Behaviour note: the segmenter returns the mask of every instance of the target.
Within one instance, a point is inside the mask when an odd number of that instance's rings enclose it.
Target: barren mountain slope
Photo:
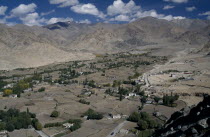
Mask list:
[[[141,19],[129,24],[124,24],[120,26],[118,26],[114,28],[98,28],[97,30],[87,34],[83,34],[78,37],[70,44],[69,44],[72,49],[85,50],[85,51],[96,52],[117,52],[126,50],[130,49],[134,49],[140,46],[144,46],[157,43],[168,42],[172,41],[175,37],[179,36],[185,32],[186,30],[176,26],[174,26],[174,23],[165,20],[161,20],[154,18],[150,17],[146,17],[148,18]]]
[[[181,19],[174,19],[176,20],[172,20],[172,22],[179,26],[183,28],[185,28],[189,30],[197,30],[207,27],[209,24],[210,26],[210,21],[206,20],[192,19],[185,19],[179,20]]]
[[[59,42],[56,38],[56,34],[51,32],[49,32],[47,36],[48,29],[44,30],[42,29],[44,28],[36,27],[30,27],[24,25],[20,25],[12,27],[2,26],[0,28],[1,33],[0,36],[0,69],[11,69],[23,67],[35,67],[43,65],[45,65],[56,62],[63,62],[67,61],[76,60],[92,59],[94,56],[90,53],[83,53],[67,52],[61,49],[56,46]],[[55,39],[51,38],[50,37],[50,36],[55,37]],[[59,40],[63,38],[61,37]],[[66,41],[65,39],[62,40]]]
[[[16,25],[11,27],[1,24],[0,29],[0,69],[13,69],[19,67],[34,67],[55,62],[60,62],[72,60],[87,59],[93,58],[92,53],[114,53],[138,48],[143,46],[147,47],[149,45],[163,45],[161,48],[173,46],[173,44],[178,45],[177,48],[183,49],[187,47],[197,47],[201,48],[201,45],[203,45],[209,41],[209,35],[210,31],[207,21],[189,20],[190,23],[182,23],[182,25],[173,22],[150,17],[145,17],[134,22],[126,24],[108,24],[104,23],[92,24],[83,24],[72,22],[60,22],[50,25],[42,27],[35,26],[31,27],[24,25]],[[195,26],[191,24],[199,24],[198,30],[191,30],[188,28]]]

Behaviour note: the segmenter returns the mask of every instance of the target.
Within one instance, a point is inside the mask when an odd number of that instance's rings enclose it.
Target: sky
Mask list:
[[[52,24],[57,22],[61,22],[72,21],[79,23],[95,23],[99,22],[112,23],[126,23],[131,22],[144,17],[151,16],[156,18],[169,20],[190,18],[191,19],[205,19],[210,20],[210,0],[0,0],[0,22],[8,25],[23,24],[31,26],[36,25],[40,26],[45,25]]]

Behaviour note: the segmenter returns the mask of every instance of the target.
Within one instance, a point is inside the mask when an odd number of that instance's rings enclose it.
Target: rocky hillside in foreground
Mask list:
[[[168,120],[163,129],[156,131],[156,133],[154,137],[209,137],[210,135],[210,96],[207,95],[206,97],[205,95],[203,101],[198,104],[197,106],[190,108],[189,107],[182,110],[174,113],[169,120]]]
[[[170,47],[170,43],[177,43],[181,48],[185,48],[183,45],[197,46],[204,45],[209,39],[210,30],[209,32],[210,24],[208,21],[198,20],[183,20],[179,22],[175,21],[169,21],[158,19],[151,17],[147,17],[128,24],[108,24],[104,23],[90,24],[81,24],[73,22],[60,22],[42,27],[34,26],[30,27],[25,25],[17,25],[10,27],[0,23],[0,70],[5,69],[11,69],[23,67],[33,67],[50,64],[50,63],[74,60],[92,59],[95,56],[91,53],[114,53],[138,48],[144,46],[160,44],[164,44]],[[189,28],[195,28],[196,25],[196,29],[192,30]]]

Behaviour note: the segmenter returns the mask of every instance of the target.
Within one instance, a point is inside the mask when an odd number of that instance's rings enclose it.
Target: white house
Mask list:
[[[83,75],[84,72],[79,72],[80,75]]]
[[[135,93],[130,93],[126,96],[125,97],[127,100],[129,97],[133,97],[138,95]]]
[[[135,80],[136,85],[137,84],[141,84],[141,81],[139,80]]]
[[[148,100],[147,99],[146,104],[152,104],[154,102],[152,100]]]
[[[17,98],[17,94],[12,94],[8,96],[10,97],[8,98]]]
[[[135,93],[129,93],[129,97],[133,96],[137,96],[137,94]]]
[[[162,115],[161,114],[160,112],[154,112],[153,115],[158,117]]]
[[[124,129],[121,129],[120,132],[122,134],[128,134],[129,131]]]
[[[26,92],[31,92],[32,90],[32,88],[29,88],[22,91]]]
[[[69,123],[65,123],[64,125],[63,123],[63,127],[67,128],[67,129],[72,127],[74,124]]]
[[[163,102],[163,100],[159,100],[158,103],[158,104],[162,104]]]
[[[88,116],[84,116],[83,118],[87,120]]]
[[[7,85],[3,87],[4,89],[9,88],[13,88],[14,84],[15,83],[9,83],[11,84],[7,84]]]
[[[130,116],[126,115],[123,115],[120,117],[125,118],[126,118],[126,119]]]
[[[121,115],[119,114],[113,115],[115,114],[110,114],[110,116],[114,119],[120,119],[121,117]]]
[[[41,82],[38,80],[33,80],[31,81],[35,84],[39,84]]]
[[[4,131],[2,131],[1,130],[0,135],[6,135],[8,133],[5,129]]]
[[[85,92],[84,95],[91,95],[93,93],[89,91],[87,92]]]

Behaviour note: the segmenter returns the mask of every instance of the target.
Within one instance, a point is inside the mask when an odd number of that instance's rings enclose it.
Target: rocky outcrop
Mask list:
[[[180,111],[174,113],[164,126],[163,128],[157,131],[156,132],[154,136],[155,137],[206,137],[210,136],[210,97],[209,95],[205,95],[204,98],[205,99],[196,106],[192,107],[191,109],[187,108],[183,109]]]

